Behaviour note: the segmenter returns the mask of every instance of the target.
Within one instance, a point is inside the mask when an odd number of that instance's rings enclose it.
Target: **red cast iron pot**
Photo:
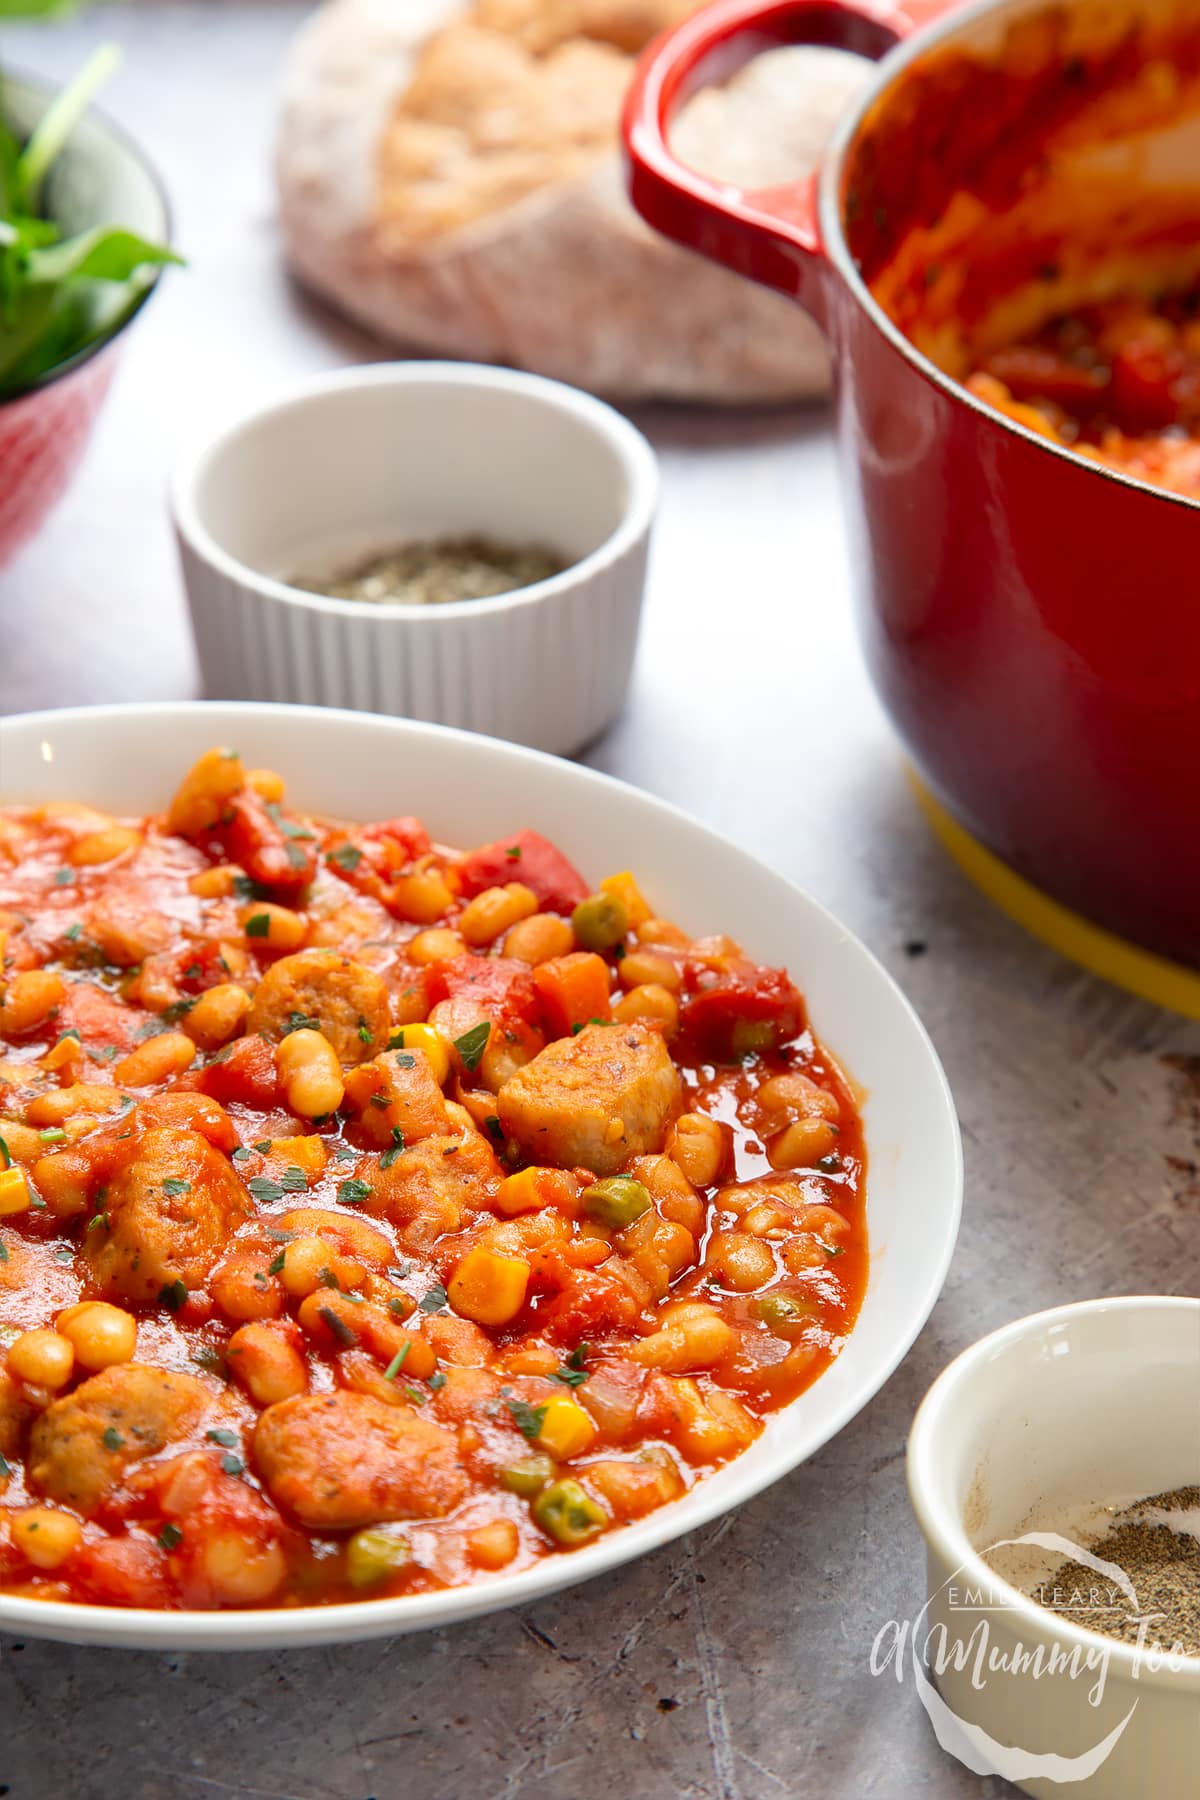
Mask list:
[[[917,0],[902,9],[880,0],[720,0],[659,39],[642,59],[623,120],[633,202],[644,218],[667,236],[800,302],[825,330],[833,350],[838,430],[863,638],[873,679],[923,778],[961,823],[1029,881],[1113,931],[1189,964],[1200,963],[1200,714],[1200,507],[1085,461],[983,406],[914,347],[870,293],[855,253],[847,176],[885,102],[974,28],[1036,11],[1024,0],[991,0],[921,26],[937,8]],[[728,77],[753,54],[786,44],[831,45],[882,61],[873,84],[841,128],[816,181],[750,194],[706,179],[673,158],[666,139],[671,116],[696,87]],[[921,141],[921,93],[913,88],[914,166],[890,171],[896,192],[934,182],[948,129],[974,130],[993,165],[1012,149],[1000,117],[936,121]],[[1060,21],[1091,2],[1074,0],[1050,9]]]
[[[55,368],[29,388],[0,402],[0,569],[34,533],[65,490],[83,454],[115,369],[119,338],[146,301],[158,278],[152,276],[110,333]],[[62,155],[51,168],[44,194],[46,209],[67,235],[101,224],[121,225],[154,242],[168,241],[169,215],[164,193],[153,170],[137,148],[103,114],[91,109],[76,127]],[[54,90],[6,72],[3,88],[4,113],[19,132],[28,133],[54,97]]]

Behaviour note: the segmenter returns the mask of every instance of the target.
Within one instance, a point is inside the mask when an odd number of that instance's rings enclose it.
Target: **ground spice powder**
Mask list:
[[[1064,1561],[1032,1590],[1032,1597],[1067,1621],[1118,1640],[1160,1646],[1165,1650],[1200,1657],[1200,1487],[1192,1486],[1158,1494],[1116,1511],[1106,1529],[1084,1545],[1088,1552],[1120,1568],[1136,1589],[1137,1606],[1110,1580],[1080,1561]]]

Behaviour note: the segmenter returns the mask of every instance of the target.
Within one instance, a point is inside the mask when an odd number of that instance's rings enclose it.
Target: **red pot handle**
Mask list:
[[[664,235],[796,300],[824,323],[825,261],[816,210],[816,177],[750,193],[706,177],[675,159],[666,138],[674,114],[693,91],[715,79],[724,80],[760,52],[786,45],[818,45],[842,49],[876,60],[936,12],[947,10],[944,0],[718,0],[654,40],[640,61],[624,107],[622,127],[629,166],[629,192],[635,208],[647,222]]]

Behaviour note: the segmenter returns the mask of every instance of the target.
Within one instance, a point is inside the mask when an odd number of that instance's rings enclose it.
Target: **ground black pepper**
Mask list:
[[[1107,1528],[1084,1545],[1093,1555],[1119,1567],[1132,1583],[1137,1595],[1136,1609],[1126,1594],[1092,1568],[1077,1561],[1064,1561],[1033,1589],[1031,1597],[1070,1622],[1112,1638],[1200,1657],[1200,1487],[1192,1486],[1158,1494],[1115,1511]]]
[[[336,576],[295,575],[293,586],[328,597],[371,603],[428,605],[488,597],[530,586],[561,572],[566,565],[561,557],[539,545],[504,545],[478,535],[463,538],[410,542],[371,556]]]

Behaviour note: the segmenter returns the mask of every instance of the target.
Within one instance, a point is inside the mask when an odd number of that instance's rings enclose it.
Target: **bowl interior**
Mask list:
[[[157,1615],[55,1606],[0,1597],[0,1617],[23,1628],[108,1642],[237,1647],[327,1641],[415,1629],[526,1600],[619,1564],[735,1506],[805,1459],[856,1414],[892,1371],[926,1319],[944,1280],[957,1231],[962,1166],[953,1107],[935,1052],[901,993],[865,949],[813,900],[715,834],[651,797],[577,766],[499,742],[431,726],[329,710],[216,704],[32,715],[0,723],[0,763],[6,799],[66,797],[131,811],[162,807],[179,770],[212,743],[231,743],[254,764],[279,768],[297,805],[359,819],[417,812],[443,840],[467,846],[530,823],[549,837],[592,879],[624,866],[635,869],[652,904],[689,928],[726,930],[766,963],[786,963],[807,994],[814,1028],[864,1087],[871,1273],[862,1312],[844,1350],[814,1387],[777,1415],[750,1449],[671,1507],[579,1551],[485,1586],[366,1606],[219,1615]]]
[[[227,557],[276,582],[335,574],[356,559],[406,540],[480,534],[500,542],[541,544],[572,565],[600,548],[623,524],[635,487],[624,438],[635,434],[615,413],[549,383],[459,369],[440,376],[421,366],[376,365],[287,400],[230,430],[200,458],[191,492],[191,517]]]
[[[137,146],[103,113],[92,108],[81,118],[47,175],[42,192],[42,208],[67,237],[104,224],[122,227],[153,242],[166,242],[170,234],[169,209],[158,177]],[[150,268],[142,279],[106,296],[113,326],[96,342],[54,366],[32,386],[44,386],[94,353],[132,317],[154,288],[160,272]],[[56,89],[21,76],[5,73],[3,89],[4,114],[20,138],[28,136],[55,96]]]
[[[1060,1556],[1024,1545],[991,1552],[997,1542],[1031,1532],[1056,1532],[1078,1542],[1103,1528],[1104,1509],[1200,1482],[1200,1301],[1147,1298],[1092,1303],[1044,1314],[1006,1331],[957,1362],[932,1392],[914,1430],[914,1488],[920,1490],[953,1560],[956,1540],[988,1554],[989,1565],[1021,1588],[1036,1582]]]

